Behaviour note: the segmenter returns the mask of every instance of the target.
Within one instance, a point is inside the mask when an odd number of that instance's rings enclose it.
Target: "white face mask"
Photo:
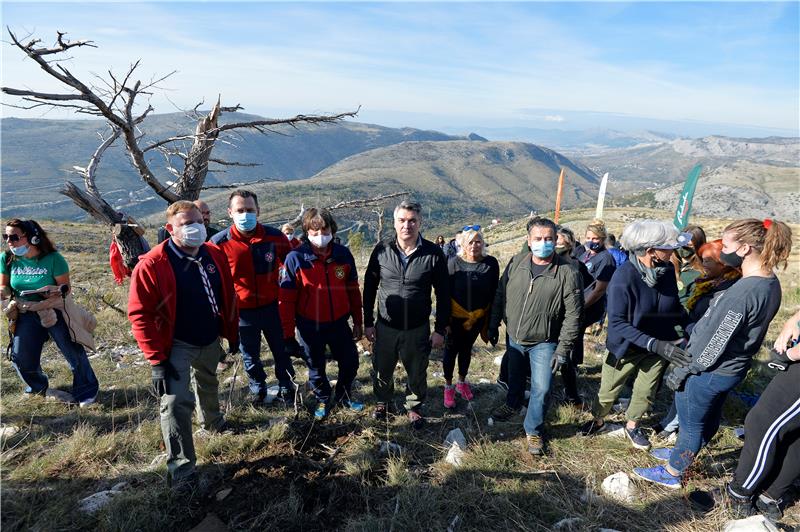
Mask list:
[[[321,235],[311,236],[309,234],[308,239],[312,245],[318,248],[324,248],[331,242],[332,238],[332,234],[319,234]]]
[[[200,223],[191,223],[178,228],[176,236],[182,246],[190,248],[199,248],[206,240],[207,233],[204,224]]]

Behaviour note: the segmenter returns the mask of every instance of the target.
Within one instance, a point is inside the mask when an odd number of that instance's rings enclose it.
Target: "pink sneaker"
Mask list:
[[[465,400],[470,401],[473,399],[474,395],[470,387],[468,382],[464,381],[465,382],[458,382],[455,386],[456,390]]]
[[[454,387],[451,384],[450,386],[446,385],[444,389],[444,404],[445,408],[454,408],[456,405],[455,395],[456,391]]]

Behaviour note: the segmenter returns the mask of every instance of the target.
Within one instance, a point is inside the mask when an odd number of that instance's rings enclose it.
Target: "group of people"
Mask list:
[[[260,210],[256,193],[238,188],[228,201],[229,228],[211,228],[207,204],[180,200],[166,209],[165,240],[141,256],[132,274],[127,315],[139,347],[151,365],[152,386],[160,401],[160,420],[167,453],[168,480],[174,485],[192,485],[196,479],[191,413],[196,408],[200,428],[213,433],[227,428],[218,400],[217,364],[227,357],[220,339],[226,339],[228,356],[242,353],[252,405],[264,405],[268,395],[267,377],[260,355],[263,335],[273,356],[278,401],[295,402],[299,394],[291,357],[299,357],[308,365],[308,381],[316,399],[315,418],[324,420],[334,408],[365,409],[352,393],[359,362],[356,342],[364,336],[372,345],[374,418],[385,419],[394,412],[394,371],[399,360],[407,373],[404,409],[412,428],[424,426],[431,349],[443,349],[444,407],[455,408],[459,397],[468,402],[475,397],[467,379],[474,344],[478,338],[497,346],[505,323],[505,352],[498,381],[507,389],[505,401],[490,413],[494,421],[508,421],[522,409],[527,385],[530,393],[523,425],[530,454],[545,452],[544,427],[553,375],[562,374],[565,402],[581,407],[588,402],[579,394],[577,366],[583,362],[583,338],[586,328],[607,318],[607,339],[599,392],[592,402],[592,418],[579,431],[588,437],[604,430],[605,419],[628,383],[633,382],[624,431],[632,446],[648,451],[652,444],[640,425],[663,383],[675,392],[673,408],[656,430],[664,438],[677,432],[675,448],[651,451],[664,465],[633,470],[640,478],[671,488],[681,487],[681,477],[718,430],[724,399],[744,378],[781,303],[780,284],[773,271],[789,257],[792,233],[779,221],[742,220],[726,226],[721,239],[708,242],[700,227],[681,234],[670,224],[653,220],[634,221],[624,228],[618,246],[599,219],[590,224],[580,245],[572,231],[545,218],[531,217],[523,249],[501,270],[497,260],[489,255],[480,225],[463,226],[455,247],[422,238],[422,208],[417,202],[403,201],[393,210],[394,236],[375,245],[364,273],[363,298],[355,261],[348,248],[335,241],[337,224],[328,210],[305,209],[300,222],[304,239],[295,239],[292,223],[279,230],[258,222]],[[3,235],[9,249],[0,256],[0,284],[4,310],[14,322],[11,358],[29,394],[45,394],[49,385],[40,365],[41,348],[48,335],[54,339],[73,371],[73,396],[83,407],[95,401],[99,386],[86,355],[83,328],[92,326],[71,309],[68,266],[36,221],[10,220]],[[760,503],[773,510],[800,469],[800,446],[797,442],[800,408],[796,380],[800,353],[787,342],[800,336],[799,311],[773,346],[782,371],[747,417],[745,447],[737,474],[725,493],[742,508]],[[325,370],[329,356],[338,363],[338,379],[332,387]]]

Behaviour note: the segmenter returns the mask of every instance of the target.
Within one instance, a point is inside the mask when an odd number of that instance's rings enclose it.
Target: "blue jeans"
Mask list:
[[[723,405],[728,394],[741,381],[743,377],[718,375],[712,372],[705,372],[698,375],[690,375],[685,384],[683,391],[676,392],[675,399],[680,425],[677,442],[671,454],[670,461],[670,466],[682,473],[690,466],[699,451],[711,440],[718,430],[721,418]]]
[[[543,424],[552,376],[551,364],[552,356],[557,346],[557,343],[541,343],[531,346],[525,347],[518,344],[509,339],[509,347],[526,354],[529,359],[531,371],[531,384],[530,395],[527,412],[523,425],[527,435],[539,435]]]
[[[663,427],[662,430],[671,433],[676,432],[679,428],[679,417],[677,411],[676,403],[674,397],[669,410],[659,424]]]
[[[44,394],[49,386],[48,377],[43,373],[40,362],[43,347],[48,337],[52,338],[66,360],[73,374],[72,395],[77,402],[95,397],[99,389],[98,381],[92,369],[83,345],[72,341],[61,311],[56,310],[57,323],[49,328],[42,327],[38,313],[34,312],[20,313],[17,324],[12,346],[12,363],[18,374],[27,386],[25,393]]]
[[[279,385],[289,389],[293,389],[292,381],[295,375],[290,358],[286,352],[278,309],[278,302],[251,309],[240,309],[239,316],[239,323],[240,349],[242,356],[245,370],[249,378],[249,386],[251,393],[267,393],[266,376],[260,356],[262,332],[266,339],[275,362],[275,372]]]
[[[309,379],[318,402],[325,403],[329,402],[332,390],[326,373],[326,360],[325,351],[326,345],[330,347],[333,359],[337,361],[339,369],[333,404],[337,403],[346,397],[350,399],[353,380],[356,376],[359,362],[357,348],[346,317],[335,322],[319,323],[302,319],[298,316],[296,320],[296,325],[299,332],[299,340],[306,352],[306,356],[309,372]]]

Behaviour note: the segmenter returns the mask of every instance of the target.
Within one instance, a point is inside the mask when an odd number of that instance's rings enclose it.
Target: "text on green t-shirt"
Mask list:
[[[25,290],[33,290],[56,284],[55,278],[69,272],[68,264],[62,255],[57,252],[52,252],[46,255],[41,255],[32,258],[20,257],[14,257],[8,265],[8,250],[0,255],[0,273],[10,275],[10,284],[15,296],[19,297],[19,292]],[[21,298],[31,301],[37,301],[43,299],[40,295]]]

